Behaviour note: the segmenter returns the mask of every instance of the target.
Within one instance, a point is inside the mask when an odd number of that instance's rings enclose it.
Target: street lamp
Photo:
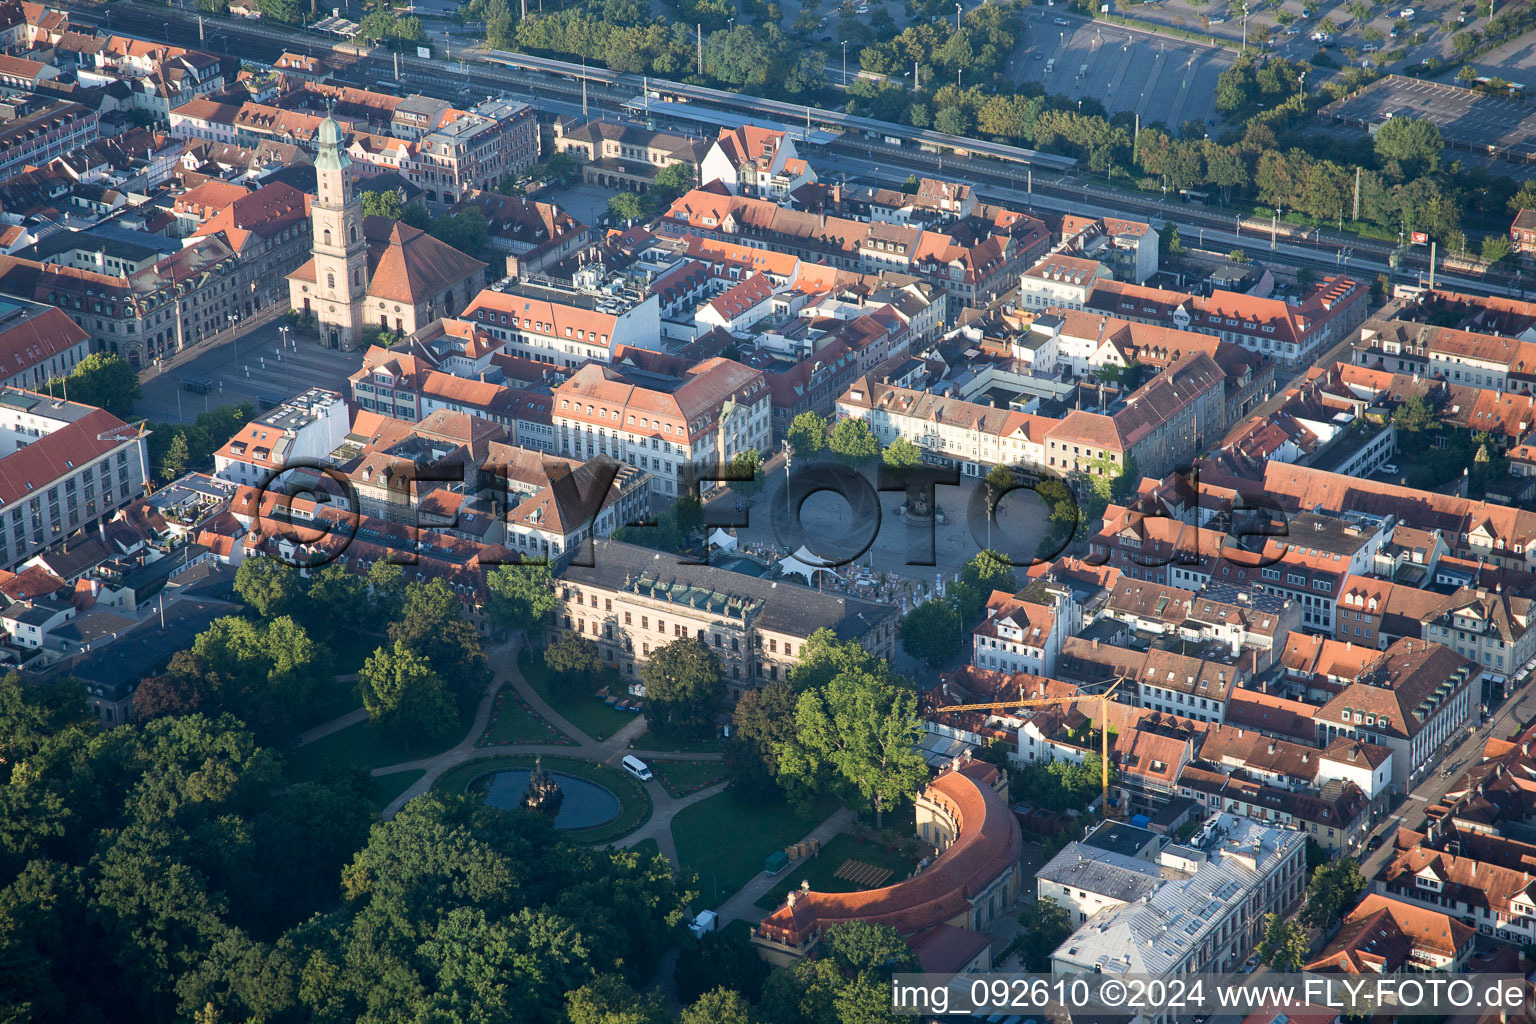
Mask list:
[[[961,4],[957,2],[956,5],[956,32],[960,31],[961,25],[961,16],[963,8]]]
[[[786,501],[786,508],[789,518],[788,523],[793,526],[793,512],[790,482],[790,473],[792,458],[792,450],[789,440],[781,441],[784,458]]]
[[[847,54],[848,40],[841,41],[842,51],[842,84],[846,91],[848,87],[847,64]]]
[[[238,314],[232,313],[227,315],[230,326],[234,348],[234,353],[236,361],[238,362],[238,335],[236,330],[239,320]]]

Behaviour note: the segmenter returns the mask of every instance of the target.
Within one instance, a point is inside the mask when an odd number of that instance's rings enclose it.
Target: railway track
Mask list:
[[[586,102],[593,111],[627,117],[625,103],[642,92],[677,101],[764,114],[789,124],[810,121],[845,133],[826,147],[834,155],[873,159],[914,172],[964,179],[985,194],[988,186],[1080,202],[1085,210],[1097,210],[1160,223],[1172,219],[1183,229],[1232,230],[1261,244],[1271,240],[1271,222],[1190,204],[1173,204],[1113,189],[1074,173],[1076,161],[1022,149],[956,138],[850,115],[538,57],[502,53],[492,62],[429,60],[400,54],[400,74],[420,91],[449,100],[460,99],[465,85],[471,95],[506,93],[579,105],[586,81]],[[352,55],[310,32],[204,17],[205,33],[200,33],[193,13],[136,2],[114,5],[111,25],[104,22],[100,8],[81,8],[80,19],[109,28],[272,64],[284,50],[311,53],[322,51],[348,65],[341,74],[351,84],[367,87],[394,77],[395,57]],[[1301,229],[1282,223],[1274,226],[1273,238],[1294,245],[1313,244],[1316,256],[1292,255],[1294,261],[1330,271],[1341,267],[1340,249],[1385,267],[1396,245],[1324,229]],[[1399,274],[1423,276],[1430,269],[1427,251],[1409,248],[1399,252]],[[1507,293],[1522,282],[1518,275],[1500,270],[1478,274],[1483,290]],[[1458,267],[1456,275],[1476,273]]]

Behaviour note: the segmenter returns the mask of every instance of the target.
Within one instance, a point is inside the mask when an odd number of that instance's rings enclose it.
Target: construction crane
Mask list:
[[[1109,736],[1108,707],[1115,692],[1124,680],[1123,676],[1115,679],[1111,685],[1101,693],[1076,695],[1065,697],[1032,698],[998,702],[952,705],[936,708],[934,713],[969,711],[995,711],[1013,708],[1037,707],[1077,703],[1087,701],[1100,701],[1101,716],[1101,789],[1104,818],[1110,817],[1110,807],[1108,799],[1109,771]]]

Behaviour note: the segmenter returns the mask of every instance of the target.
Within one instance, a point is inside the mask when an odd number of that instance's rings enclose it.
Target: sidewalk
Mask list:
[[[369,713],[366,708],[360,707],[314,727],[299,734],[296,741],[296,747],[302,747],[368,719]]]

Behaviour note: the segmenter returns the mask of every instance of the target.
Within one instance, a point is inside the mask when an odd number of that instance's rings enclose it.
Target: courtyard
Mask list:
[[[135,411],[152,422],[177,423],[193,422],[199,414],[219,406],[248,402],[260,411],[311,387],[321,387],[349,395],[348,377],[362,365],[363,351],[346,352],[321,347],[312,334],[289,330],[285,338],[280,320],[269,321],[242,333],[225,334],[195,351],[181,354],[162,367],[150,367],[140,374],[142,394]]]

